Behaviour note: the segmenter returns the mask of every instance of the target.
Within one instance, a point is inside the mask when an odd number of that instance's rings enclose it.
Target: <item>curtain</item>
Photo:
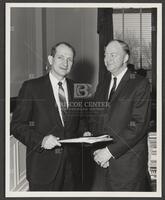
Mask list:
[[[104,49],[106,45],[109,41],[113,39],[113,18],[112,20],[113,9],[111,8],[98,8],[98,12],[97,27],[97,31],[99,35],[99,82],[101,82],[103,80],[104,76],[107,71],[105,66],[104,63]]]

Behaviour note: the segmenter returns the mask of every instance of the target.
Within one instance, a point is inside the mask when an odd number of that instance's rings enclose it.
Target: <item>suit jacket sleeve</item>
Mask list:
[[[24,82],[18,96],[17,105],[12,117],[11,126],[11,134],[25,145],[30,148],[35,148],[40,149],[40,145],[42,141],[43,137],[43,136],[36,131],[35,130],[35,125],[32,118],[33,106],[33,100],[32,96],[31,89],[27,81],[25,82]]]
[[[126,127],[126,128],[122,130],[120,134],[116,135],[116,141],[115,143],[108,146],[109,149],[112,155],[116,158],[118,158],[124,154],[129,150],[134,147],[137,143],[147,135],[147,129],[149,124],[150,118],[150,110],[151,106],[150,95],[150,87],[149,82],[145,79],[143,79],[136,90],[134,97],[132,100],[133,103],[131,113],[131,118],[130,122]]]

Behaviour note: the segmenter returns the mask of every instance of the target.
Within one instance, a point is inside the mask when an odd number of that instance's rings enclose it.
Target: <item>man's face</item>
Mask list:
[[[70,71],[73,63],[73,53],[71,49],[67,46],[63,44],[62,44],[56,48],[56,52],[54,58],[53,56],[52,65],[52,72],[55,76],[55,77],[59,79],[59,80],[64,78]]]
[[[105,52],[104,61],[108,71],[110,71],[112,73],[117,75],[121,70],[125,61],[125,58],[126,54],[122,48],[119,42],[115,41],[114,41],[107,45],[107,46],[105,50]]]

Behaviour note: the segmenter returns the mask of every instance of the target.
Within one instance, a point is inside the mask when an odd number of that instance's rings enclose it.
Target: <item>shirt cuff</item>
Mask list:
[[[106,148],[107,150],[113,159],[115,159],[115,157],[113,156],[107,146]]]

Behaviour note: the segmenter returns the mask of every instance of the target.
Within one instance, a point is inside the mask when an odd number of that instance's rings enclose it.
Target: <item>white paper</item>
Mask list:
[[[99,142],[103,142],[112,141],[113,139],[108,135],[101,135],[103,136],[91,137],[92,136],[88,137],[82,137],[69,139],[59,140],[60,143],[87,143],[91,144]]]

